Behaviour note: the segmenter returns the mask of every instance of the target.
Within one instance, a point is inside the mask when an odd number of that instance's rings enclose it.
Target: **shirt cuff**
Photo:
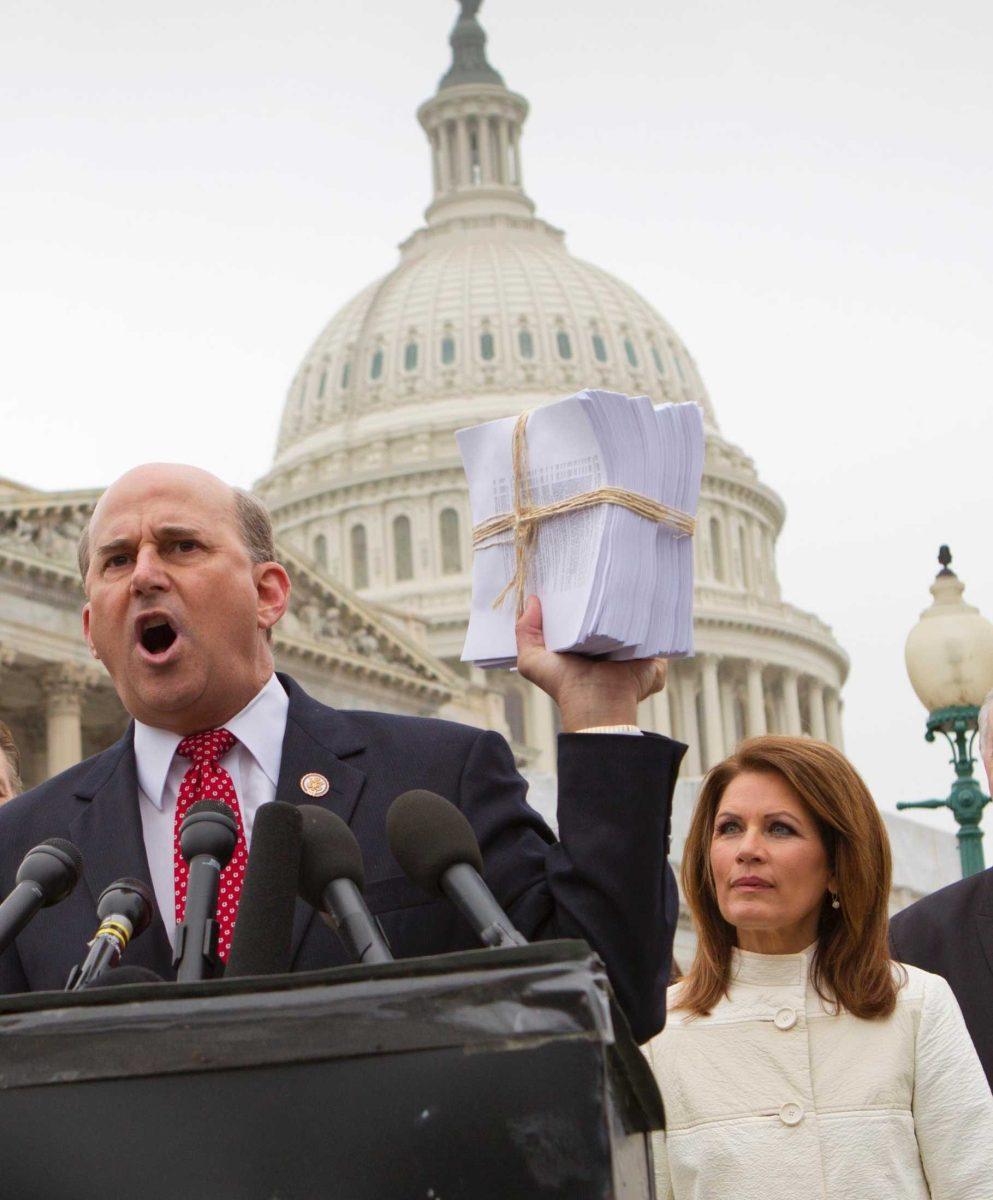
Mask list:
[[[636,736],[642,736],[642,732],[636,725],[624,724],[619,724],[615,725],[608,725],[584,728],[576,731],[577,733],[586,734],[618,734]]]

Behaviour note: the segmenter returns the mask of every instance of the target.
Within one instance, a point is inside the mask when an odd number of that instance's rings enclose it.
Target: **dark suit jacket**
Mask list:
[[[988,1080],[993,1089],[993,872],[992,868],[956,882],[922,899],[896,915],[890,920],[890,942],[895,958],[944,977],[955,994]]]
[[[298,786],[304,773],[321,772],[331,783],[330,791],[320,802],[350,824],[364,852],[367,902],[379,918],[397,958],[466,949],[475,945],[471,929],[448,902],[432,899],[406,879],[388,851],[385,814],[395,796],[413,787],[432,790],[455,802],[470,820],[482,848],[485,879],[518,928],[529,938],[584,937],[604,959],[616,993],[640,1041],[662,1028],[678,897],[667,855],[672,790],[685,746],[657,735],[559,735],[559,842],[525,800],[526,784],[516,770],[508,745],[498,734],[439,720],[330,709],[312,699],[290,678],[279,676],[290,700],[276,799],[314,803]],[[95,900],[106,885],[123,876],[151,881],[142,835],[132,727],[114,746],[0,807],[0,895],[8,895],[23,854],[48,837],[66,837],[78,846],[84,858],[84,878],[67,901],[40,912],[0,958],[0,993],[60,988],[97,927]],[[298,901],[293,934],[293,970],[331,967],[347,961],[338,939],[303,901]],[[174,979],[166,928],[157,914],[151,927],[128,948],[126,960]]]

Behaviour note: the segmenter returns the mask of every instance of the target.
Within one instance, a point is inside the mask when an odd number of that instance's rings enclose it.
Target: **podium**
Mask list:
[[[662,1126],[662,1106],[650,1071],[613,1005],[603,966],[583,942],[560,941],[292,975],[191,984],[130,985],[82,992],[0,997],[0,1194],[13,1200],[428,1200],[530,1200],[536,1198],[641,1200],[655,1195],[648,1133]]]

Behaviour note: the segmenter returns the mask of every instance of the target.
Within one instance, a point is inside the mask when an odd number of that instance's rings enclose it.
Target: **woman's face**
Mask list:
[[[715,817],[709,857],[720,911],[725,920],[736,928],[738,947],[763,953],[797,953],[816,940],[819,915],[827,892],[836,888],[825,846],[813,815],[786,780],[776,773],[744,772],[733,779],[724,792]]]

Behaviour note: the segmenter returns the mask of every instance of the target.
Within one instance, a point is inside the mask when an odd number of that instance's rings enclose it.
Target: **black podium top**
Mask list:
[[[127,1078],[454,1047],[469,1044],[479,1047],[555,1037],[591,1037],[606,1044],[628,1081],[645,1130],[662,1128],[661,1103],[650,1071],[613,1000],[602,964],[583,941],[559,940],[502,950],[486,949],[360,967],[352,966],[298,974],[189,983],[138,984],[74,992],[44,992],[0,997],[0,1093],[10,1089],[91,1080]],[[265,1021],[265,1039],[245,1036]]]

